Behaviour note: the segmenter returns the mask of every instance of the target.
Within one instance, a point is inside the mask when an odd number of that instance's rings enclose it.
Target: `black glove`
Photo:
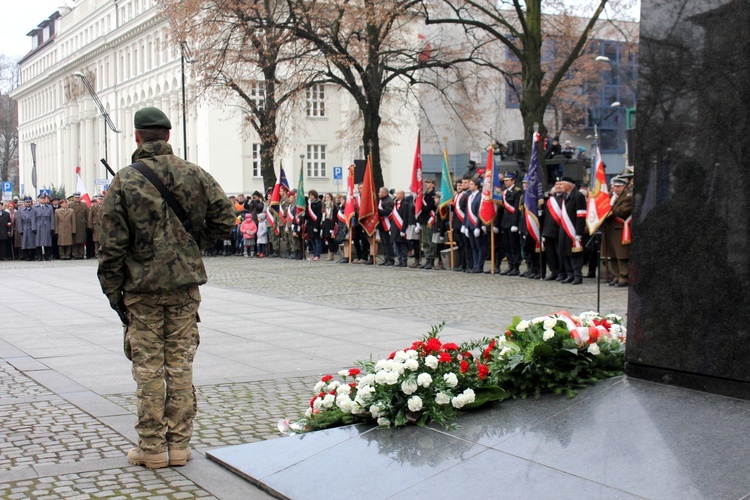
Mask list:
[[[127,315],[127,310],[123,300],[121,299],[115,303],[110,301],[110,306],[119,316],[121,321],[124,326],[129,326],[129,319]]]

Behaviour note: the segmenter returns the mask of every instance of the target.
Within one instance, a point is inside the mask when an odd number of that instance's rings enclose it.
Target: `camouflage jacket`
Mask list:
[[[139,172],[130,166],[122,168],[112,180],[99,215],[100,219],[99,241],[101,245],[101,259],[99,263],[98,277],[103,291],[112,302],[117,302],[122,292],[146,293],[163,292],[205,283],[207,278],[200,251],[214,244],[217,239],[228,237],[234,226],[234,210],[223,190],[212,176],[199,167],[174,156],[170,145],[163,140],[143,144],[133,153],[132,162],[141,161],[151,168],[171,192],[187,213],[192,225],[192,235],[187,232],[155,186]]]

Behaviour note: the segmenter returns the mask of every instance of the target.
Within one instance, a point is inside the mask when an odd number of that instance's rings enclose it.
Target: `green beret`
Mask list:
[[[165,114],[157,108],[153,107],[147,107],[136,112],[134,118],[134,129],[171,129],[171,123]]]

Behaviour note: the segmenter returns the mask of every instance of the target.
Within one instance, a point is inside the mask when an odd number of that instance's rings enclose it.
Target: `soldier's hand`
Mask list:
[[[517,226],[512,226],[510,229],[510,231],[514,233],[519,231]]]
[[[475,228],[473,233],[474,235],[474,237],[479,237],[481,232],[479,228]]]
[[[125,327],[129,325],[129,319],[127,315],[127,309],[122,298],[120,298],[118,302],[110,302],[110,306],[118,315],[122,323]]]
[[[494,226],[493,228],[493,232],[496,234],[499,234],[500,231],[498,227]]]

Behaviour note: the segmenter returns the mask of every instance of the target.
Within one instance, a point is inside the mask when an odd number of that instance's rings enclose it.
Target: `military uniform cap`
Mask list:
[[[517,179],[517,175],[516,172],[513,171],[509,171],[504,174],[504,178],[506,179],[515,180]]]
[[[136,112],[134,118],[134,129],[172,129],[171,123],[165,114],[157,108],[153,107],[147,107]]]
[[[75,197],[77,196],[80,197],[81,195],[81,193],[79,192],[75,192],[71,195]]]
[[[559,181],[566,182],[576,185],[576,181],[571,177],[565,176],[559,179],[561,180]]]
[[[624,186],[628,184],[629,182],[629,180],[625,178],[619,176],[614,178],[613,178],[612,182],[616,185],[620,185]]]
[[[27,197],[24,197],[23,201],[26,202],[28,201],[29,202],[33,201],[31,197],[29,196],[25,196]]]

